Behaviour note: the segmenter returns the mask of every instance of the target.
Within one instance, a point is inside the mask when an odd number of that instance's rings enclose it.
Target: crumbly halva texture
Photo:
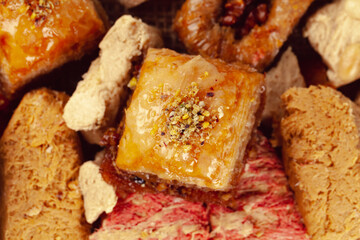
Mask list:
[[[0,46],[0,92],[3,92],[7,98],[13,98],[18,90],[38,76],[47,73],[69,61],[79,59],[87,52],[94,50],[107,29],[107,17],[100,3],[96,0],[73,0],[69,1],[47,0],[30,0],[26,1],[20,0],[13,0],[11,1],[2,1],[0,7],[0,38],[2,42]]]
[[[68,128],[62,118],[63,108],[68,98],[66,94],[44,89],[39,89],[26,94],[15,111],[0,141],[0,158],[4,172],[4,188],[1,199],[5,201],[6,208],[4,213],[5,221],[5,234],[4,239],[87,239],[90,232],[90,226],[86,224],[84,216],[83,202],[77,180],[78,172],[81,162],[81,152],[79,139],[76,132]]]
[[[314,240],[329,240],[338,239],[355,240],[360,238],[360,197],[359,184],[360,180],[359,121],[359,108],[354,103],[332,88],[312,86],[308,88],[293,88],[284,93],[282,97],[285,115],[281,122],[281,132],[283,140],[283,154],[286,171],[289,177],[290,184],[295,193],[296,199],[309,233]]]
[[[262,115],[262,119],[273,119],[271,118],[280,119],[281,117],[281,95],[288,89],[292,87],[305,87],[305,82],[303,77],[301,74],[297,59],[290,46],[284,53],[276,66],[268,71],[265,75],[266,95],[266,100],[264,108]]]
[[[110,213],[116,205],[118,199],[115,192],[114,188],[103,180],[102,176],[100,172],[100,166],[94,161],[87,161],[80,167],[79,176],[79,183],[80,189],[84,199],[85,216],[88,223],[93,223],[103,212]]]
[[[228,190],[234,186],[238,175],[242,172],[247,145],[253,130],[258,125],[263,103],[264,76],[247,66],[232,64],[228,64],[221,60],[180,54],[168,49],[149,49],[141,69],[138,83],[134,93],[129,107],[126,111],[124,131],[119,143],[116,164],[119,169],[128,173],[143,177],[149,174],[156,177],[161,181],[170,182],[178,186],[187,186],[218,190]]]
[[[330,81],[330,83],[336,87],[342,86],[360,78],[360,8],[360,1],[356,0],[338,0],[327,5],[315,13],[308,21],[305,28],[304,36],[308,38],[310,43],[313,47],[321,56],[328,67],[327,75]]]
[[[159,30],[144,23],[140,20],[132,17],[128,15],[124,15],[116,21],[99,45],[100,49],[99,57],[93,61],[87,73],[83,75],[83,80],[79,82],[77,87],[66,106],[64,112],[64,118],[68,127],[74,130],[82,132],[87,140],[91,143],[99,143],[103,134],[108,127],[114,126],[116,117],[120,106],[125,103],[127,95],[126,86],[130,79],[131,70],[134,62],[144,55],[149,47],[158,47],[162,46],[162,41]]]

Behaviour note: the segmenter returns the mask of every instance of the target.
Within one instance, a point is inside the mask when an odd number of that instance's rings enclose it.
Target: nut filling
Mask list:
[[[227,0],[224,7],[224,14],[220,21],[222,25],[227,26],[232,26],[235,30],[235,38],[240,39],[245,36],[257,25],[261,26],[267,21],[269,13],[269,8],[270,0]]]

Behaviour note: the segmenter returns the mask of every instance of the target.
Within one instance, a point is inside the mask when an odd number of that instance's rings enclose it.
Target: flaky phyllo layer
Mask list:
[[[219,60],[207,59],[197,56],[182,55],[167,49],[158,50],[150,49],[141,69],[139,79],[130,105],[126,112],[124,132],[119,144],[116,164],[119,169],[143,177],[147,174],[154,175],[166,181],[175,181],[181,185],[192,185],[217,190],[229,190],[232,186],[234,177],[242,171],[244,154],[262,102],[262,93],[264,89],[264,76],[254,72],[248,67],[227,64]]]

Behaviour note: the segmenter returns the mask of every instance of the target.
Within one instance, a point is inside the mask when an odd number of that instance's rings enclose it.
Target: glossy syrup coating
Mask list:
[[[224,1],[218,0],[187,0],[177,14],[174,23],[174,27],[177,32],[180,39],[185,45],[189,52],[199,54],[206,56],[221,58],[226,61],[230,62],[239,61],[250,65],[261,71],[271,62],[299,20],[313,1],[314,0],[274,0],[270,1],[270,8],[266,22],[262,25],[255,24],[251,24],[252,28],[247,35],[239,39],[235,36],[237,31],[236,26],[232,27],[224,25],[218,21],[221,17]],[[231,16],[226,14],[225,18]],[[245,21],[245,28],[247,24]]]
[[[199,56],[182,55],[170,50],[164,49],[159,50],[150,49],[141,69],[139,80],[130,105],[126,112],[124,132],[120,141],[116,163],[117,168],[130,172],[151,174],[168,181],[178,181],[180,185],[192,185],[217,190],[227,190],[232,187],[232,181],[242,170],[246,147],[257,119],[257,113],[262,103],[262,94],[264,86],[264,77],[259,73],[248,71],[237,65],[231,65],[219,60],[206,59]]]
[[[95,47],[106,29],[104,23],[99,15],[93,2],[89,0],[32,0],[28,1],[16,0],[4,1],[0,5],[0,82],[2,90],[9,96],[13,94],[18,88],[24,85],[37,75],[45,73],[62,64],[67,61],[77,59],[82,56],[85,51]]]

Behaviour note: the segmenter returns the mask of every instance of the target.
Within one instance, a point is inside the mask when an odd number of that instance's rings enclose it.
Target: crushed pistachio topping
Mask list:
[[[167,101],[163,109],[163,122],[162,126],[154,126],[153,130],[161,138],[161,142],[165,147],[172,143],[176,146],[181,145],[184,151],[188,152],[193,149],[193,145],[203,145],[206,140],[210,138],[210,129],[214,128],[215,124],[219,121],[220,117],[217,110],[210,112],[204,101],[200,100],[198,95],[199,89],[197,83],[192,82],[190,86],[186,89],[184,94],[179,89],[172,95],[163,93],[160,97],[162,101]]]
[[[46,20],[47,16],[51,14],[55,6],[59,4],[60,3],[59,1],[43,0],[26,0],[24,1],[25,5],[22,5],[19,9],[20,13],[22,13],[26,12],[30,15],[30,19],[34,21],[35,25],[33,26],[39,27]]]
[[[137,83],[137,78],[136,77],[132,77],[128,84],[127,83],[127,87],[131,89],[131,90],[135,90]]]

